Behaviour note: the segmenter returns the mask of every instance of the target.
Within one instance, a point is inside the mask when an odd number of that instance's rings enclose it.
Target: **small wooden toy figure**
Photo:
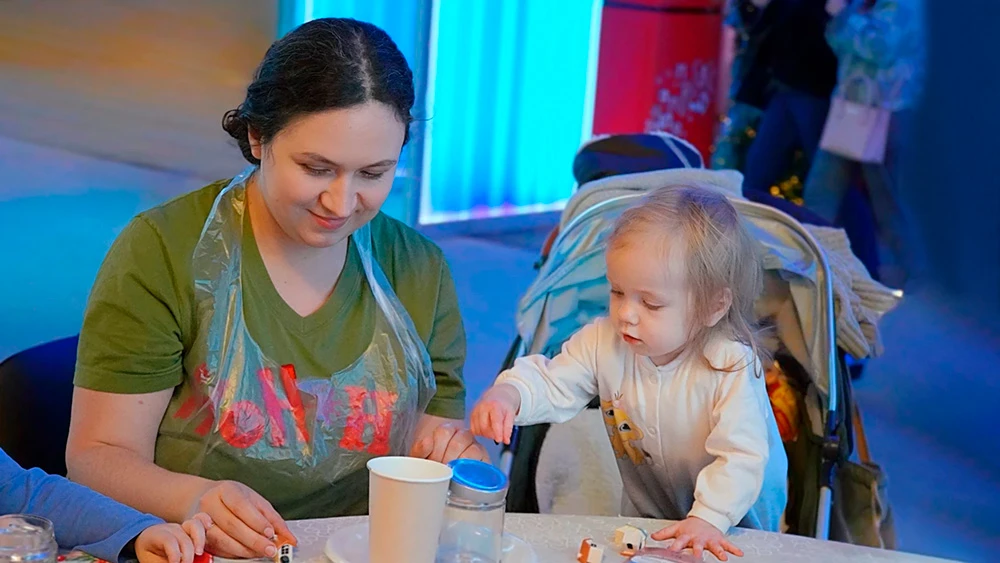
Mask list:
[[[637,527],[630,525],[619,527],[615,532],[614,543],[621,551],[621,555],[628,557],[634,556],[636,552],[644,547],[647,539],[647,535],[645,531]]]
[[[277,552],[274,558],[274,563],[293,563],[293,559],[294,547],[297,543],[292,539],[284,536],[280,534],[276,534],[273,540],[275,545],[277,548]]]
[[[278,552],[275,558],[275,563],[293,563],[293,546],[289,543],[283,543],[278,547]]]
[[[580,563],[603,563],[604,550],[595,541],[590,538],[585,538],[582,542],[578,554],[577,561]]]

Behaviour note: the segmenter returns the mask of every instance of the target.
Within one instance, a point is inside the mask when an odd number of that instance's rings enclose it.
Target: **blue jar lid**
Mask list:
[[[509,481],[502,471],[490,464],[481,461],[468,459],[458,459],[447,464],[453,469],[453,474],[450,489],[450,496],[474,503],[492,504],[505,499]]]

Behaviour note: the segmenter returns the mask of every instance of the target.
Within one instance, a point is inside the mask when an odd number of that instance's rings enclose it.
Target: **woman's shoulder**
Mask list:
[[[119,236],[117,243],[143,247],[152,255],[158,249],[171,261],[177,259],[184,263],[188,261],[200,237],[205,222],[220,191],[228,184],[229,180],[221,180],[179,196],[138,214]]]
[[[461,351],[459,355],[464,357],[464,338],[457,306],[457,298],[455,286],[443,252],[440,247],[415,229],[383,213],[379,213],[370,223],[373,253],[377,262],[424,339],[429,339],[431,334],[443,335],[448,334],[456,335],[454,341]],[[439,327],[437,322],[444,317],[452,319]],[[447,350],[450,355],[455,350]]]
[[[230,179],[225,179],[214,182],[196,190],[183,194],[154,207],[139,214],[136,218],[143,220],[165,235],[169,234],[173,238],[179,235],[181,239],[188,238],[184,234],[194,233],[195,241],[200,236],[202,228],[218,195],[229,183]]]
[[[168,271],[174,280],[183,279],[190,274],[190,259],[200,237],[203,226],[217,195],[228,184],[226,179],[185,194],[142,212],[133,218],[117,237],[105,260],[102,270],[104,276],[118,277],[125,275],[144,277],[158,277]]]

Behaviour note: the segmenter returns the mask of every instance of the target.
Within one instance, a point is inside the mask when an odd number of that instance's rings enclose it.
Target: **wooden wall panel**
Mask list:
[[[220,127],[222,114],[240,102],[251,74],[275,36],[278,0],[0,0],[0,135],[102,157],[215,179],[233,173],[245,163]]]

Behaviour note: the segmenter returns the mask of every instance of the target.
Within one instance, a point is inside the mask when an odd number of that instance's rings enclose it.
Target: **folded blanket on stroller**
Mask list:
[[[878,324],[883,315],[898,304],[902,295],[872,279],[864,265],[852,252],[845,232],[840,229],[805,225],[826,252],[832,273],[833,288],[835,296],[835,310],[837,321],[837,345],[856,358],[881,355],[884,349]]]

